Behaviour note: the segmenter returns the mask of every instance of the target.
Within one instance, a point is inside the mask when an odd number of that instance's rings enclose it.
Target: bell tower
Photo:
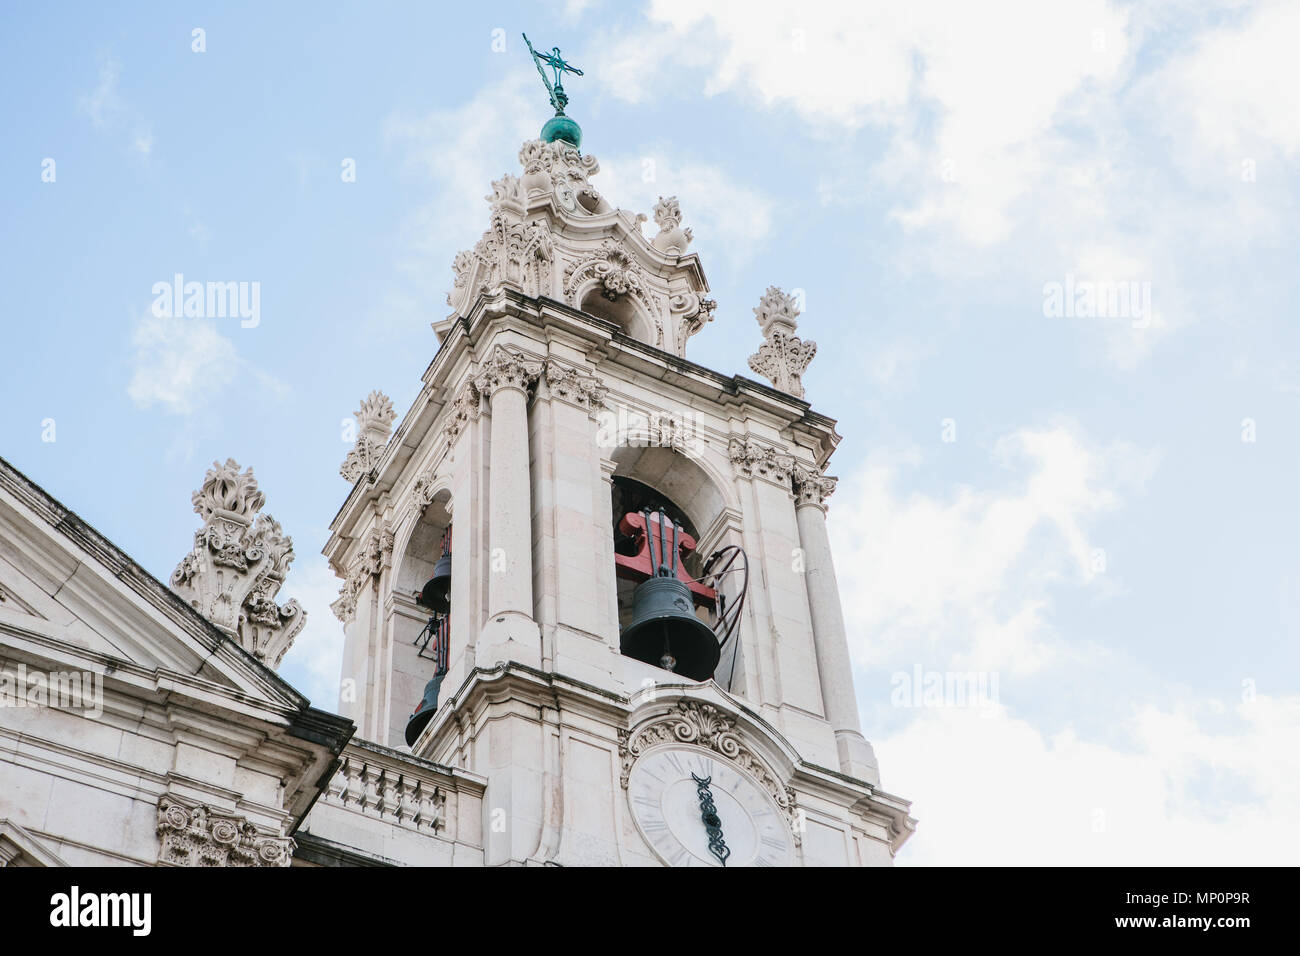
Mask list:
[[[344,583],[334,607],[346,633],[340,706],[365,739],[484,777],[484,858],[488,864],[625,865],[888,865],[914,827],[906,802],[882,790],[874,754],[860,727],[845,629],[826,530],[827,501],[836,485],[825,469],[839,438],[832,420],[810,408],[800,380],[817,347],[797,337],[795,300],[770,287],[754,310],[763,339],[749,366],[773,384],[711,370],[686,359],[687,344],[717,310],[676,198],[661,198],[648,218],[614,206],[595,186],[599,162],[579,149],[581,129],[566,113],[561,75],[582,75],[555,51],[543,56],[529,46],[557,113],[518,153],[519,168],[492,183],[486,230],[472,248],[456,255],[446,317],[432,324],[438,343],[419,395],[394,428],[391,402],[373,392],[357,413],[359,438],[341,471],[352,486],[323,551]]]

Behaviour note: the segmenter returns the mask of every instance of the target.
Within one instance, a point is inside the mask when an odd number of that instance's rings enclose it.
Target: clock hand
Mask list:
[[[724,867],[731,852],[724,841],[720,818],[717,813],[710,787],[712,775],[702,778],[692,772],[691,777],[696,782],[701,811],[701,818],[705,826],[708,839],[708,848]]]

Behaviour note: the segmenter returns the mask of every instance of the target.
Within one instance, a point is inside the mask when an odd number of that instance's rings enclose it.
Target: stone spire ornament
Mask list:
[[[305,624],[306,614],[295,599],[279,606],[274,599],[283,584],[294,555],[292,540],[269,514],[260,513],[265,501],[251,468],[241,472],[236,460],[228,458],[224,465],[217,462],[207,471],[202,487],[191,495],[195,511],[205,523],[195,534],[193,550],[182,560],[171,577],[171,588],[212,623],[235,638],[245,650],[274,669]]]
[[[653,210],[654,221],[660,227],[660,231],[652,241],[652,245],[661,252],[671,255],[684,255],[694,236],[689,228],[681,228],[682,216],[678,199],[674,196],[666,198],[660,197]]]
[[[795,334],[799,310],[794,296],[787,295],[776,286],[770,286],[757,307],[753,310],[764,336],[765,342],[749,360],[750,368],[769,379],[775,388],[800,398],[805,395],[800,378],[816,353],[816,343],[812,341],[805,342]]]
[[[390,399],[382,392],[375,390],[363,399],[358,410],[353,413],[356,420],[357,434],[355,444],[340,467],[340,475],[350,483],[355,483],[360,476],[369,472],[378,462],[386,447],[396,415]]]

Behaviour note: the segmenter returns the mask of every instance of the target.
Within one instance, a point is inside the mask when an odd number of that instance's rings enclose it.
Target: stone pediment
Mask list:
[[[259,701],[277,711],[304,709],[308,701],[119,549],[5,461],[0,459],[0,626],[0,643],[10,656],[63,661],[68,667],[98,670],[113,668],[139,676],[153,672],[156,684],[170,684],[176,678],[189,687],[250,704]]]

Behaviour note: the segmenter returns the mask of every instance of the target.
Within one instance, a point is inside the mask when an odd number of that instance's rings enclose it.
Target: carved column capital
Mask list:
[[[824,512],[827,510],[827,499],[834,493],[838,478],[825,476],[818,470],[796,465],[792,472],[792,485],[796,498],[796,507],[809,506],[817,507]]]
[[[547,360],[545,364],[545,381],[552,395],[564,401],[590,411],[595,411],[602,406],[608,390],[597,378],[561,364],[553,360]]]
[[[338,619],[346,624],[354,617],[358,597],[364,589],[387,568],[391,568],[395,537],[392,531],[382,526],[370,530],[364,537],[351,563],[338,599],[330,605]]]
[[[465,383],[449,405],[442,428],[442,433],[448,446],[453,445],[466,425],[479,419],[481,407],[481,395],[474,382],[470,381]]]
[[[496,346],[474,380],[475,389],[490,399],[499,389],[514,388],[526,394],[529,386],[539,378],[542,372],[542,363],[528,357],[518,349],[508,346]]]
[[[769,446],[762,445],[750,439],[732,438],[729,444],[729,457],[738,474],[745,477],[760,477],[788,487],[794,465],[794,457]]]
[[[291,864],[295,841],[291,838],[261,830],[244,817],[214,809],[206,805],[185,802],[163,795],[158,806],[157,832],[160,840],[159,864],[179,866],[286,867]]]

